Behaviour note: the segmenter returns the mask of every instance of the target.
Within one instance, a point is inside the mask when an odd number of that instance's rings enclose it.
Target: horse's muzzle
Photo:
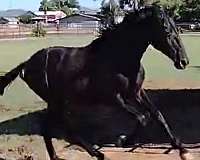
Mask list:
[[[189,64],[189,60],[186,58],[183,59],[179,61],[176,61],[174,64],[177,69],[185,69],[188,64]]]

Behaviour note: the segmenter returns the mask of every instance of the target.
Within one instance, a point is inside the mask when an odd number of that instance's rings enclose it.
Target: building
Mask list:
[[[0,24],[7,24],[12,25],[16,25],[20,22],[19,21],[17,18],[9,17],[1,17],[0,20]]]
[[[83,14],[76,14],[66,17],[60,19],[59,21],[60,25],[66,27],[71,28],[75,27],[84,28],[98,28],[100,23],[100,19],[94,16],[87,15]]]
[[[8,24],[8,20],[6,18],[2,17],[0,17],[0,24]]]
[[[32,20],[38,21],[37,20],[46,22],[51,23],[57,22],[56,21],[56,20],[66,17],[66,14],[64,12],[60,11],[48,11],[47,10],[46,15],[44,11],[38,11],[33,13],[37,16]]]
[[[28,11],[13,9],[14,10],[1,11],[0,13],[1,21],[0,19],[0,24],[6,24],[15,25],[19,24],[19,20],[23,17],[30,17],[31,20],[31,18],[36,16],[32,11]]]

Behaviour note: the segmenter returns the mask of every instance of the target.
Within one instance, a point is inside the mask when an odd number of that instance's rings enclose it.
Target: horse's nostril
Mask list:
[[[181,60],[181,64],[184,66],[188,65],[189,63],[190,62],[186,59],[182,59],[184,60]]]

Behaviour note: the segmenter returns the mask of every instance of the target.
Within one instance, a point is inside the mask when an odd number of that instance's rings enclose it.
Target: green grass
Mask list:
[[[10,70],[21,62],[27,59],[38,50],[45,47],[58,45],[60,46],[64,45],[65,46],[82,46],[87,44],[91,42],[94,37],[90,36],[74,36],[57,36],[38,39],[36,38],[24,40],[18,40],[0,41],[0,72],[4,72]],[[200,79],[200,75],[198,70],[191,67],[183,71],[179,71],[175,69],[172,62],[165,56],[154,49],[148,49],[143,59],[143,63],[145,67],[146,73],[146,81],[162,80],[160,81],[165,80],[172,79],[177,81],[184,80],[198,82]],[[5,96],[0,97],[0,104],[3,104],[11,106],[20,106],[28,107],[36,106],[34,107],[41,106],[37,103],[41,100],[18,78],[11,87],[6,92]],[[183,40],[189,57],[190,57],[190,66],[199,66],[200,64],[199,54],[200,48],[200,36],[182,36]]]

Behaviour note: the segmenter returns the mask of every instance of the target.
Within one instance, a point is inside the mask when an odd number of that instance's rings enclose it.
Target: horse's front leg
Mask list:
[[[138,107],[138,105],[135,99],[135,104],[133,104],[133,100],[131,104],[126,104],[124,100],[120,94],[118,94],[112,98],[109,98],[113,100],[111,101],[116,103],[114,104],[124,108],[136,118],[137,122],[135,123],[137,123],[135,131],[128,136],[124,135],[121,135],[118,139],[116,145],[116,146],[121,147],[126,146],[131,139],[132,143],[133,144],[135,143],[133,142],[137,139],[138,135],[139,132],[142,127],[146,126],[148,119],[143,113],[138,110],[137,111],[136,104]],[[135,145],[134,148],[137,148],[138,146],[139,145]]]
[[[150,113],[152,117],[158,121],[167,133],[171,141],[171,145],[172,145],[174,149],[179,149],[180,153],[180,156],[182,160],[186,160],[187,158],[185,154],[189,152],[183,147],[183,145],[180,140],[177,139],[172,132],[167,122],[162,114],[159,110],[151,101],[144,90],[145,89],[141,89],[139,93],[141,94],[137,97],[137,99],[138,103],[146,108]]]
[[[127,91],[123,96],[123,100],[124,99],[126,104],[130,104],[130,106],[136,102],[139,106],[144,107],[146,108],[147,112],[146,117],[150,117],[148,115],[148,112],[154,119],[158,121],[167,133],[171,141],[172,146],[175,148],[180,150],[180,153],[181,157],[187,152],[180,141],[175,137],[165,119],[161,112],[158,109],[151,101],[144,90],[142,89],[142,85],[144,80],[145,74],[143,66],[141,64],[136,80],[136,82],[134,76],[131,76],[131,74],[129,74],[128,79],[129,79],[129,83]]]

